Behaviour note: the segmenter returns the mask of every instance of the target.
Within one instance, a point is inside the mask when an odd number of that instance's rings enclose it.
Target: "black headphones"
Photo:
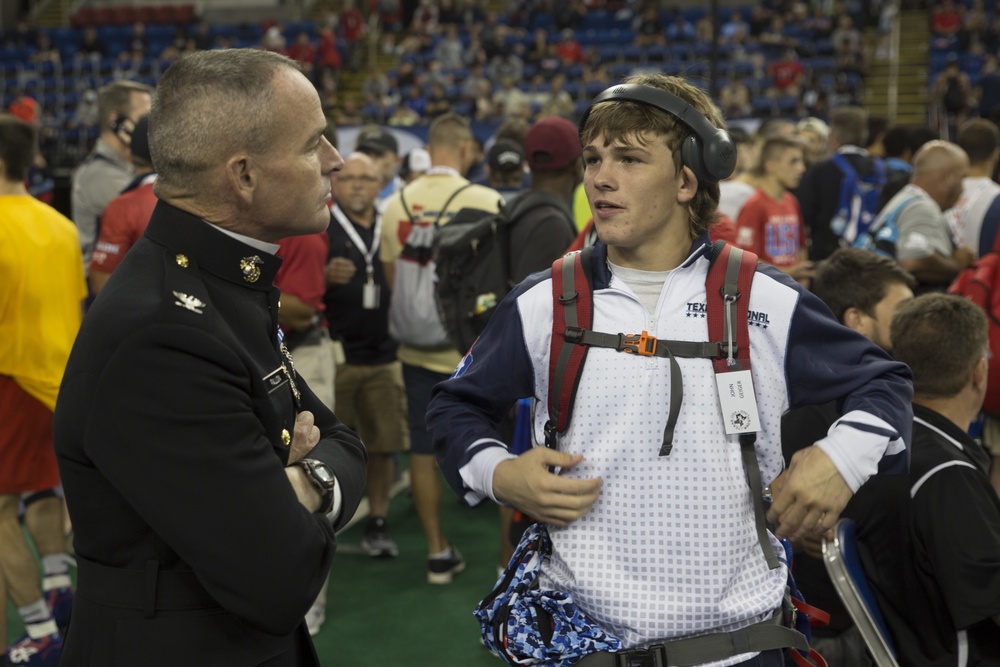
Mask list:
[[[607,89],[596,96],[580,120],[579,126],[581,133],[592,108],[602,102],[616,100],[637,102],[657,108],[674,116],[694,133],[682,142],[681,153],[683,164],[691,169],[700,183],[713,184],[732,175],[735,169],[737,153],[735,144],[727,131],[716,127],[702,114],[684,100],[662,89],[638,84],[620,84]]]
[[[117,135],[122,132],[125,132],[127,136],[131,137],[132,131],[125,127],[125,122],[131,120],[125,115],[120,115],[116,114],[115,118],[110,127],[111,132]]]

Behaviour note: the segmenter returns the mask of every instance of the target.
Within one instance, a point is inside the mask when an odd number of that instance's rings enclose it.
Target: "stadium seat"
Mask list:
[[[646,57],[650,62],[663,63],[666,59],[666,50],[664,46],[655,44],[648,47],[646,51]]]
[[[688,43],[682,42],[673,42],[668,45],[668,50],[670,59],[676,61],[684,61],[689,59],[692,54],[692,48]]]
[[[135,13],[136,20],[143,22],[145,24],[152,24],[157,22],[157,7],[152,5],[143,5],[136,8]]]
[[[528,29],[530,33],[539,28],[549,30],[554,24],[554,18],[553,14],[545,12],[534,12],[530,21]]]
[[[961,69],[969,75],[982,73],[981,72],[985,59],[982,55],[970,53],[964,53],[961,58]]]
[[[74,27],[83,27],[95,24],[96,8],[86,5],[79,8],[71,17],[71,25]]]
[[[860,632],[877,667],[898,667],[893,646],[877,603],[869,587],[857,550],[855,521],[842,518],[835,527],[835,538],[831,541],[823,540],[822,550],[825,567],[838,594]]]
[[[688,7],[681,10],[681,13],[685,20],[689,22],[693,25],[704,16],[708,13],[706,7]]]
[[[753,99],[752,104],[752,114],[764,117],[773,115],[774,106],[770,100],[763,96],[758,96]]]
[[[832,39],[824,38],[824,39],[815,40],[814,47],[816,55],[827,55],[835,53],[835,50]]]
[[[619,80],[627,76],[631,73],[632,67],[630,64],[622,62],[611,66],[608,68],[608,72],[612,80]]]
[[[595,97],[607,87],[607,86],[604,82],[594,80],[596,81],[591,81],[586,84],[584,90],[584,97],[588,100]]]
[[[193,23],[196,17],[195,6],[191,4],[175,5],[174,7],[175,11],[175,22],[183,24]]]
[[[622,48],[620,44],[606,44],[598,46],[601,61],[605,63],[613,61],[620,61],[623,57],[622,52]]]
[[[835,58],[826,56],[817,56],[806,61],[804,64],[814,72],[819,73],[833,73],[837,68]]]
[[[608,26],[610,17],[607,10],[591,10],[586,13],[583,20],[578,29],[581,30],[606,28]]]
[[[138,20],[138,11],[136,7],[129,5],[122,5],[111,8],[111,23],[122,25],[130,25],[134,23]]]
[[[795,112],[799,104],[800,99],[798,96],[784,95],[777,100],[777,107],[780,114],[789,115]]]

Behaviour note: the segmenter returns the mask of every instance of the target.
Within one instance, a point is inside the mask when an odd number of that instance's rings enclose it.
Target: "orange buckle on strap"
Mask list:
[[[622,335],[621,350],[626,353],[633,354],[638,354],[642,356],[655,356],[657,341],[656,337],[650,336],[646,331],[642,331],[640,335]]]

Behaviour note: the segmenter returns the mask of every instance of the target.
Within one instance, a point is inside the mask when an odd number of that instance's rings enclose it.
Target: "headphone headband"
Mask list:
[[[692,169],[699,181],[706,183],[715,183],[730,176],[735,169],[736,157],[735,145],[728,133],[712,124],[704,115],[683,99],[663,89],[639,84],[619,84],[605,90],[596,96],[582,116],[579,127],[581,134],[592,109],[598,104],[607,101],[631,101],[654,107],[672,115],[693,132],[694,148],[688,149],[686,145],[682,146],[682,154],[685,165]]]

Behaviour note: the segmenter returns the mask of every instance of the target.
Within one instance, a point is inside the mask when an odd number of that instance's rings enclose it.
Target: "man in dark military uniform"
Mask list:
[[[224,667],[319,665],[303,619],[326,577],[335,548],[335,531],[351,518],[364,492],[365,452],[361,442],[304,385],[278,335],[278,291],[271,282],[281,261],[275,254],[277,239],[326,229],[331,175],[344,161],[323,135],[326,125],[317,93],[291,60],[260,50],[203,51],[179,60],[164,74],[150,118],[149,133],[159,200],[144,236],[123,260],[90,311],[72,352],[55,413],[55,438],[58,461],[74,526],[78,570],[78,596],[63,655],[63,665],[219,666]]]

